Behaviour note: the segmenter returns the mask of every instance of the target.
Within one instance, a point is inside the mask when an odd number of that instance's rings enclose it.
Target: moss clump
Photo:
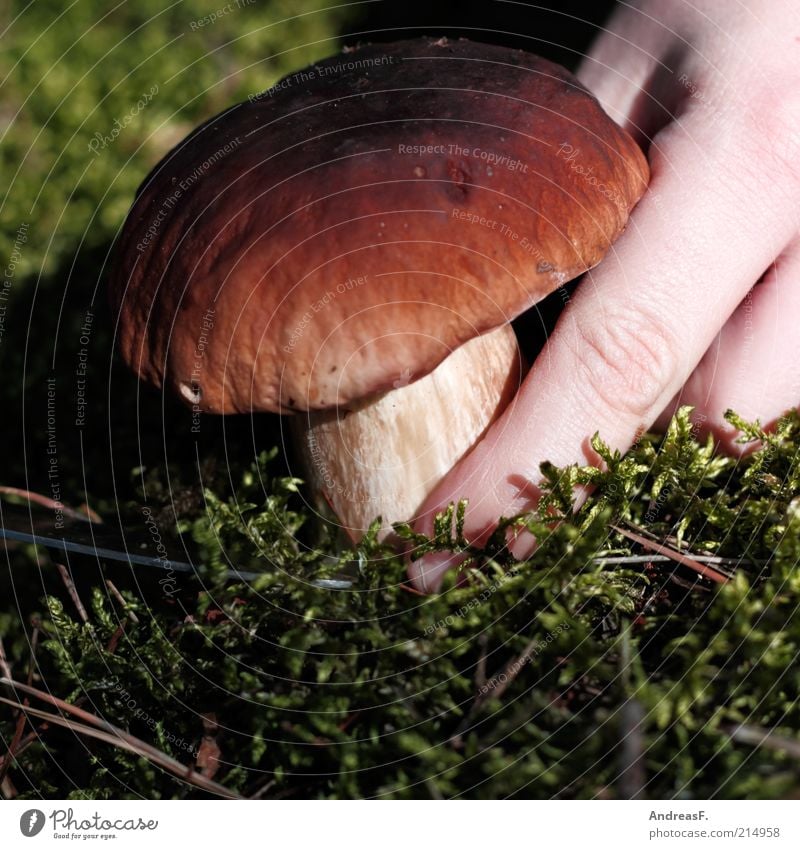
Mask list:
[[[269,477],[269,456],[243,475],[235,496],[225,500],[206,492],[207,510],[182,522],[201,550],[206,573],[169,597],[147,590],[146,577],[126,592],[127,610],[97,586],[91,594],[90,622],[82,624],[65,593],[53,593],[42,613],[35,672],[49,691],[71,699],[183,761],[193,762],[212,714],[221,762],[214,778],[237,793],[284,797],[616,797],[637,794],[658,797],[773,797],[797,791],[800,765],[791,750],[800,733],[798,653],[800,649],[799,417],[790,413],[771,434],[740,421],[745,439],[762,440],[762,448],[743,461],[715,456],[710,444],[697,442],[686,409],[677,416],[662,443],[646,436],[623,458],[594,441],[608,468],[549,468],[545,515],[520,518],[541,540],[534,557],[514,563],[494,538],[485,563],[468,567],[441,595],[425,598],[407,591],[402,560],[369,537],[356,551],[338,555],[325,538],[308,545],[308,518],[293,478]],[[202,793],[134,755],[51,728],[23,753],[9,775],[22,793],[102,797],[189,797]],[[689,552],[731,559],[712,567],[735,577],[717,586],[675,562],[653,559],[612,527],[648,532]],[[264,571],[251,585],[225,583],[222,573],[229,564]],[[441,520],[433,548],[458,546],[457,516]],[[19,655],[12,664],[24,669],[23,638],[5,619],[6,645]],[[596,492],[573,514],[570,487],[591,481]],[[351,590],[322,589],[313,582],[346,574],[354,581]],[[6,711],[1,733],[9,741],[15,725]],[[752,744],[772,730],[765,745]]]
[[[13,257],[19,227],[26,224],[26,240],[14,264],[17,277],[52,272],[78,248],[102,247],[114,237],[144,176],[161,157],[204,119],[263,90],[285,74],[338,50],[337,32],[353,12],[319,0],[304,0],[301,14],[291,0],[232,3],[221,12],[217,0],[167,4],[152,0],[122,3],[103,9],[89,0],[66,5],[48,0],[35,3],[13,2],[2,12],[3,50],[0,54],[0,75],[4,81],[0,122],[3,128],[0,166],[6,178],[0,221],[0,257]]]

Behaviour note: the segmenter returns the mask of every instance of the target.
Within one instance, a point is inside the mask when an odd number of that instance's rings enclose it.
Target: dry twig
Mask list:
[[[270,779],[264,784],[256,791],[247,798],[252,800],[256,800],[262,798],[276,783],[275,779]]]
[[[610,525],[612,529],[646,549],[668,557],[672,560],[688,567],[704,577],[717,583],[723,584],[728,582],[730,578],[709,564],[705,564],[689,556],[667,546],[634,532],[616,525]]]
[[[25,724],[27,720],[25,713],[20,711],[17,721],[14,734],[6,753],[0,761],[0,787],[3,784],[11,764],[18,753],[21,742]]]
[[[80,617],[84,624],[89,623],[89,617],[85,608],[77,592],[75,585],[67,568],[61,562],[56,562],[55,564],[70,597],[78,612]]]
[[[13,677],[11,669],[8,663],[2,639],[0,637],[0,674],[4,677],[9,679]]]
[[[146,759],[190,784],[211,793],[227,798],[242,798],[236,793],[207,777],[195,771],[191,765],[185,765],[153,746],[86,711],[36,688],[3,678],[0,684],[5,684],[26,695],[31,696],[47,703],[65,713],[77,717],[81,723],[58,714],[51,713],[0,697],[0,702],[22,710],[27,714],[67,728],[76,733],[91,737],[109,743]]]
[[[767,729],[756,726],[742,724],[742,725],[729,726],[724,729],[733,741],[751,745],[785,753],[800,760],[800,742],[776,732],[776,729]]]
[[[110,654],[114,654],[121,638],[125,631],[125,623],[121,622],[115,630],[110,639],[106,647],[106,651]]]
[[[57,510],[69,517],[80,521],[94,523],[100,523],[100,520],[96,513],[87,507],[87,512],[83,512],[79,510],[64,505],[44,495],[15,487],[5,486],[0,486],[0,495],[4,495],[21,498],[28,501],[51,510]]]
[[[127,602],[120,592],[112,582],[112,581],[107,578],[105,582],[109,591],[123,608],[131,622],[135,624],[139,624],[139,619],[133,610],[130,610]]]
[[[32,632],[30,645],[31,649],[27,677],[27,686],[32,686],[35,662],[38,645],[39,629],[40,620],[38,618],[34,618],[32,622]]]

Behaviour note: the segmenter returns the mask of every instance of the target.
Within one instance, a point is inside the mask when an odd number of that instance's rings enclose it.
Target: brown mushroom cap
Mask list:
[[[526,52],[467,41],[421,39],[359,47],[286,77],[281,83],[210,120],[164,158],[143,184],[120,238],[110,289],[124,359],[141,377],[159,386],[169,385],[204,410],[218,413],[318,409],[347,404],[428,373],[463,342],[511,320],[560,285],[596,264],[624,228],[630,211],[645,189],[649,170],[639,147],[603,111],[595,99],[565,69]]]

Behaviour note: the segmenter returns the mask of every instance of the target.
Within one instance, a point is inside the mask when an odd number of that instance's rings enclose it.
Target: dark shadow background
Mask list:
[[[442,2],[435,0],[386,0],[377,3],[365,5],[360,18],[349,31],[364,33],[364,40],[379,41],[399,40],[427,34],[469,38],[527,50],[536,53],[573,70],[587,49],[599,27],[603,25],[615,3],[608,0],[593,2],[529,3],[498,0],[451,0]],[[350,33],[342,33],[346,42]]]

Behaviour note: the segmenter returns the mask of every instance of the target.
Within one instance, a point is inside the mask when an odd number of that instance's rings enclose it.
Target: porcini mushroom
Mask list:
[[[427,493],[476,442],[508,402],[520,380],[520,358],[510,321],[551,291],[598,263],[622,230],[648,179],[647,163],[637,145],[603,111],[595,99],[566,70],[526,52],[467,41],[422,39],[358,47],[306,69],[208,121],[163,159],[143,184],[121,234],[110,286],[123,358],[145,380],[178,393],[186,402],[210,413],[278,412],[296,414],[295,435],[310,486],[355,539],[377,515],[385,523],[411,519]]]

